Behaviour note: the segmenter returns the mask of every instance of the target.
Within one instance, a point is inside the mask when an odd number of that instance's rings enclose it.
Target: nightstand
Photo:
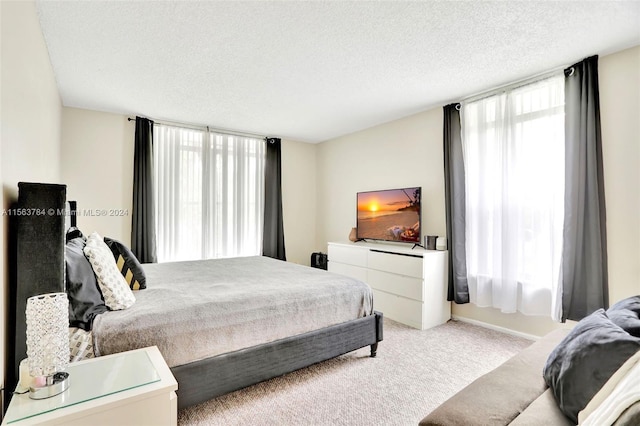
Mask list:
[[[70,374],[69,389],[59,395],[44,400],[31,400],[27,394],[13,396],[1,426],[48,425],[93,425],[177,425],[177,383],[156,346],[96,358],[69,364],[66,371]]]

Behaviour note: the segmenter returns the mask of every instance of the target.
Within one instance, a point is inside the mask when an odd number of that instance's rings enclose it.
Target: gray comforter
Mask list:
[[[147,289],[135,292],[136,303],[128,310],[108,312],[97,317],[92,328],[96,355],[105,355],[153,345],[158,346],[167,363],[171,367],[322,328],[372,314],[373,306],[372,292],[367,284],[341,275],[263,257],[225,259],[143,265],[147,276]]]

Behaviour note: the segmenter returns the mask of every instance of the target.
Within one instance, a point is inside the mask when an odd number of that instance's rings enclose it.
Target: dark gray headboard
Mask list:
[[[12,392],[18,381],[20,361],[26,357],[26,319],[25,315],[26,301],[29,297],[40,294],[65,291],[65,268],[64,253],[66,229],[75,221],[75,215],[67,214],[66,185],[22,182],[18,184],[19,192],[18,201],[10,221],[10,282],[9,341],[7,357],[6,382],[7,396]],[[7,405],[10,398],[6,398]]]

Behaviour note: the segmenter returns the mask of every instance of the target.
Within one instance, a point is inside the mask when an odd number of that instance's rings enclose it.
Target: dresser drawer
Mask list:
[[[385,317],[416,328],[421,329],[435,326],[447,321],[450,317],[451,308],[450,303],[446,301],[447,293],[447,253],[445,252],[388,244],[361,242],[355,244],[346,242],[328,242],[328,271],[354,278],[369,284],[374,294],[374,308],[384,313]]]
[[[418,329],[422,329],[422,302],[417,301],[373,289],[374,301],[374,309],[383,312],[385,316],[402,323]]]
[[[347,276],[367,283],[367,269],[357,266],[340,263],[336,261],[330,261],[328,264],[328,271],[331,272]]]
[[[328,256],[329,264],[332,262],[336,262],[363,267],[367,267],[367,249],[354,246],[346,246],[331,244],[328,245]]]
[[[412,277],[394,274],[387,272],[369,269],[366,282],[374,289],[381,290],[393,294],[402,296],[419,301],[423,301],[423,281],[419,278]]]
[[[380,252],[372,250],[368,252],[367,266],[371,269],[407,276],[423,279],[423,260],[422,256],[417,257],[405,255]]]

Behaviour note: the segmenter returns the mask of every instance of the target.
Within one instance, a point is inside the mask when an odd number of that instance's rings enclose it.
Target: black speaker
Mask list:
[[[320,269],[327,270],[328,259],[328,255],[320,252],[315,252],[311,254],[311,267],[317,268]]]

